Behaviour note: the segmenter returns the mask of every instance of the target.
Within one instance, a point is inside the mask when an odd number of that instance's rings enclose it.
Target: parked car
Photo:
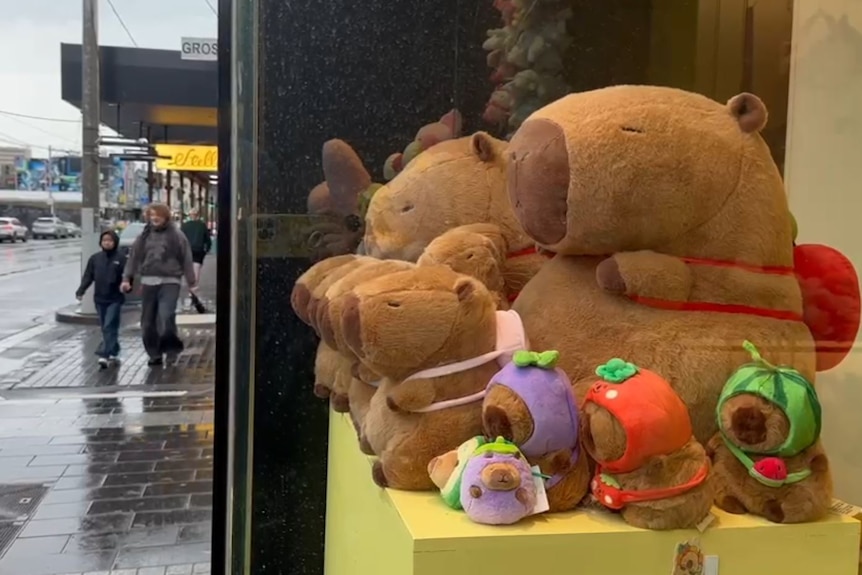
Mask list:
[[[16,218],[10,217],[0,217],[0,242],[9,240],[12,244],[18,241],[26,242],[28,238],[29,232],[28,228]]]
[[[70,237],[81,237],[82,234],[81,229],[78,225],[72,222],[63,222],[63,223],[67,230]]]
[[[144,231],[145,224],[140,222],[131,222],[119,232],[119,248],[127,255],[136,238]]]
[[[69,237],[69,232],[65,224],[60,218],[50,216],[37,218],[32,225],[32,235],[34,239],[49,238],[57,239]]]

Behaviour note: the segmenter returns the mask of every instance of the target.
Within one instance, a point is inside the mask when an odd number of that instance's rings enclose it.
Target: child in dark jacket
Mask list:
[[[92,255],[89,259],[75,297],[80,300],[90,285],[94,285],[94,300],[102,332],[102,341],[96,353],[100,367],[104,368],[117,363],[120,350],[119,335],[121,312],[125,298],[120,288],[123,280],[123,272],[127,259],[119,250],[119,237],[113,230],[102,232],[100,239],[101,252]]]

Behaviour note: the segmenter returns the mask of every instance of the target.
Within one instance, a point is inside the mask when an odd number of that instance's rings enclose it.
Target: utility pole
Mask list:
[[[100,196],[100,165],[99,150],[100,94],[98,28],[98,0],[83,0],[82,75],[82,152],[81,267],[82,274],[90,256],[99,250],[100,222],[99,218]],[[93,289],[88,289],[83,298],[78,312],[83,315],[94,315],[96,311],[93,299]]]
[[[48,149],[48,154],[47,169],[46,173],[48,189],[50,209],[52,218],[55,216],[55,209],[53,191],[53,165],[52,148],[49,144]]]

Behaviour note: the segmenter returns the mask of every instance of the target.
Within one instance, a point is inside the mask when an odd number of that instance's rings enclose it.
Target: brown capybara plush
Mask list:
[[[320,285],[327,285],[354,267],[366,263],[370,258],[353,255],[343,255],[326,259],[311,266],[296,282],[291,295],[291,304],[294,311],[303,322],[316,329],[313,319],[316,309],[315,293],[319,293]],[[344,381],[345,373],[350,374],[350,362],[323,343],[318,346],[317,356],[315,360],[315,377],[314,392],[316,396],[324,399],[328,398],[334,409],[347,411],[346,396],[333,396],[331,392],[337,383]],[[344,383],[340,387],[346,387]]]
[[[367,401],[354,407],[350,403],[350,388],[354,386],[354,399],[361,401],[372,394],[375,388],[367,389],[369,385],[361,381],[354,384],[354,379],[352,366],[359,361],[346,344],[340,329],[340,321],[344,295],[363,282],[387,274],[412,268],[416,264],[394,260],[370,260],[350,271],[330,285],[318,302],[314,310],[314,317],[310,319],[324,343],[338,352],[341,357],[339,361],[339,376],[332,391],[333,397],[332,405],[334,410],[340,412],[350,412],[355,425],[359,425],[368,405]]]
[[[506,142],[497,140],[482,131],[471,136],[441,142],[418,155],[392,180],[375,192],[366,214],[364,246],[367,254],[375,257],[416,261],[430,242],[451,228],[478,223],[491,223],[499,228],[506,240],[508,250],[504,275],[511,284],[506,286],[515,294],[547,259],[537,253],[534,242],[525,234],[516,220],[506,193]]]
[[[626,522],[637,527],[657,530],[691,528],[695,527],[708,516],[714,496],[710,461],[702,445],[694,438],[687,408],[668,382],[656,374],[619,359],[613,359],[595,370],[601,379],[595,382],[586,395],[581,416],[581,442],[597,464],[590,488],[597,501],[610,510],[619,511]]]
[[[327,277],[329,273],[347,263],[355,260],[360,256],[349,254],[326,259],[313,265],[297,279],[291,294],[291,306],[297,316],[304,323],[311,326],[311,322],[308,312],[308,307],[311,300],[312,291]]]
[[[832,500],[832,481],[828,461],[819,439],[822,418],[820,404],[812,385],[793,368],[774,366],[763,359],[753,345],[746,341],[746,348],[752,355],[752,362],[740,368],[728,381],[720,397],[717,409],[719,432],[709,443],[716,485],[716,505],[731,513],[752,513],[777,523],[798,523],[818,520],[828,513]]]
[[[316,353],[314,371],[315,375],[314,394],[321,399],[329,399],[336,382],[339,364],[338,352],[321,340]]]
[[[427,463],[436,456],[451,450],[482,431],[481,408],[484,390],[489,380],[509,354],[525,345],[519,318],[512,312],[497,311],[493,296],[479,281],[442,266],[421,266],[411,270],[393,273],[361,284],[348,296],[342,311],[342,330],[347,344],[365,366],[384,378],[373,397],[363,427],[363,441],[379,458],[373,469],[373,478],[379,486],[411,490],[432,490],[433,484],[427,473]]]
[[[550,512],[568,511],[575,508],[588,492],[590,481],[590,467],[588,459],[581,449],[579,437],[579,416],[570,382],[565,373],[555,367],[559,356],[556,351],[542,352],[518,351],[513,355],[513,360],[490,380],[483,403],[483,424],[486,437],[502,437],[516,444],[532,466],[537,464],[545,477],[545,485]]]
[[[507,250],[505,238],[499,228],[492,224],[472,224],[451,229],[435,239],[427,246],[418,260],[417,265],[444,265],[459,273],[471,276],[481,281],[498,300],[497,309],[509,309],[509,299],[504,274]]]
[[[792,226],[781,177],[760,134],[768,116],[762,101],[750,94],[739,94],[724,106],[703,96],[669,88],[642,86],[619,86],[567,96],[535,112],[519,129],[508,146],[508,191],[517,219],[542,248],[556,253],[527,284],[512,307],[523,317],[532,344],[539,349],[555,349],[561,353],[561,367],[575,383],[576,396],[582,397],[590,386],[593,368],[613,357],[623,357],[666,378],[689,408],[696,438],[704,444],[717,432],[714,409],[725,380],[746,358],[739,346],[744,339],[755,339],[776,362],[793,366],[813,382],[815,363],[812,338],[802,319],[802,297],[793,271]]]

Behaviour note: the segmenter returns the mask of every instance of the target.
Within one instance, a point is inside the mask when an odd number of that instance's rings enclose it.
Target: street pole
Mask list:
[[[53,167],[52,148],[49,144],[48,148],[47,177],[48,190],[50,207],[51,215],[53,218],[55,215],[55,211],[53,191]]]
[[[83,0],[82,75],[82,152],[81,269],[82,275],[90,256],[99,250],[99,237],[100,233],[99,214],[100,197],[99,178],[100,171],[99,150],[100,100],[98,27],[98,0]],[[79,313],[83,315],[94,315],[96,311],[93,299],[93,290],[89,288],[82,299]]]

